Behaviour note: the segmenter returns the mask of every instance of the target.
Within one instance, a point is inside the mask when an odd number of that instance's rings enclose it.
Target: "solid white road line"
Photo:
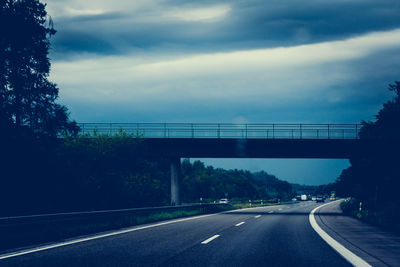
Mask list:
[[[236,227],[244,224],[246,222],[242,222],[238,223],[235,225]]]
[[[267,213],[273,213],[275,211],[270,211]]]
[[[200,243],[202,244],[206,244],[212,241],[220,236],[221,235],[215,235],[207,239]]]
[[[281,208],[277,209],[280,211],[283,209]]]
[[[55,248],[69,245],[88,241],[116,235],[123,234],[140,230],[156,227],[164,225],[191,220],[212,216],[220,213],[215,214],[211,214],[174,220],[165,222],[148,225],[140,227],[131,228],[124,230],[120,230],[98,235],[90,236],[85,238],[81,238],[69,241],[53,244],[52,245],[42,246],[30,249],[14,252],[6,254],[0,255],[0,260],[4,259],[23,255],[37,252]]]
[[[261,216],[262,215],[257,215],[253,218],[260,218]]]
[[[321,238],[327,243],[343,257],[349,262],[353,265],[359,267],[364,267],[371,266],[365,261],[361,258],[353,253],[338,242],[330,236],[321,228],[320,228],[315,219],[314,213],[319,209],[323,207],[324,206],[331,204],[332,203],[328,203],[317,207],[310,212],[309,217],[309,221],[314,230],[318,233]]]

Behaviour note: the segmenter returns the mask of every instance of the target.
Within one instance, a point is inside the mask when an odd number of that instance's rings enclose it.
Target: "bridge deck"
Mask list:
[[[328,158],[341,159],[360,157],[387,149],[387,145],[369,140],[351,139],[245,139],[241,138],[237,139],[231,138],[149,138],[143,140],[145,150],[143,154],[151,156],[199,158]]]
[[[231,124],[209,123],[80,123],[81,133],[84,137],[91,138],[99,134],[111,137],[122,135],[134,138],[139,137],[144,146],[134,153],[144,156],[181,157],[216,158],[343,158],[362,157],[366,155],[375,156],[386,154],[395,149],[400,149],[400,140],[367,140],[359,138],[360,124]]]

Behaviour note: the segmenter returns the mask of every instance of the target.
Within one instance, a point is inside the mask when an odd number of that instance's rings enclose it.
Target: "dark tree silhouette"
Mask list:
[[[69,122],[67,108],[55,102],[58,96],[58,89],[55,83],[49,82],[50,62],[48,56],[50,45],[50,37],[56,33],[53,28],[51,19],[47,17],[45,5],[36,0],[1,0],[0,5],[0,108],[0,122],[4,127],[13,126],[17,129],[29,129],[34,133],[40,136],[55,136],[61,132],[73,133],[77,131],[76,122]]]
[[[377,224],[385,226],[400,232],[400,215],[397,211],[400,204],[398,193],[400,186],[400,175],[398,166],[400,155],[399,147],[400,127],[400,81],[393,84],[389,85],[389,90],[395,93],[394,98],[383,104],[382,109],[377,113],[375,121],[362,122],[363,126],[360,132],[360,139],[373,140],[391,145],[387,150],[360,158],[354,158],[350,160],[351,166],[342,172],[335,184],[336,190],[344,196],[351,196],[362,202],[366,213],[357,216],[365,216],[365,219]],[[353,208],[358,212],[358,201]]]
[[[362,138],[367,138],[390,139],[398,139],[400,135],[400,82],[397,81],[393,84],[389,84],[389,90],[394,92],[395,94],[394,98],[383,105],[383,107],[376,116],[376,122],[363,122],[363,126],[365,126],[361,129],[360,136]]]

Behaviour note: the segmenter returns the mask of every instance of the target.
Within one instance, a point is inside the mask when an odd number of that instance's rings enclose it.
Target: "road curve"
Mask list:
[[[142,226],[132,228],[137,230],[52,248],[26,254],[0,259],[0,266],[152,266],[298,266],[351,266],[348,262],[332,249],[312,228],[308,220],[309,212],[319,205],[310,201],[303,203],[239,210],[184,220],[166,224],[150,224],[146,229]]]

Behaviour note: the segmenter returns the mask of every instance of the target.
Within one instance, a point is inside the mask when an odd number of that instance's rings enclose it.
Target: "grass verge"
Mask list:
[[[340,206],[344,214],[348,215],[363,221],[372,225],[377,226],[389,231],[396,232],[398,235],[400,232],[400,214],[398,211],[398,207],[390,203],[383,205],[381,205],[379,210],[373,210],[366,208],[362,205],[360,210],[360,201],[354,198],[349,198],[342,202]]]

